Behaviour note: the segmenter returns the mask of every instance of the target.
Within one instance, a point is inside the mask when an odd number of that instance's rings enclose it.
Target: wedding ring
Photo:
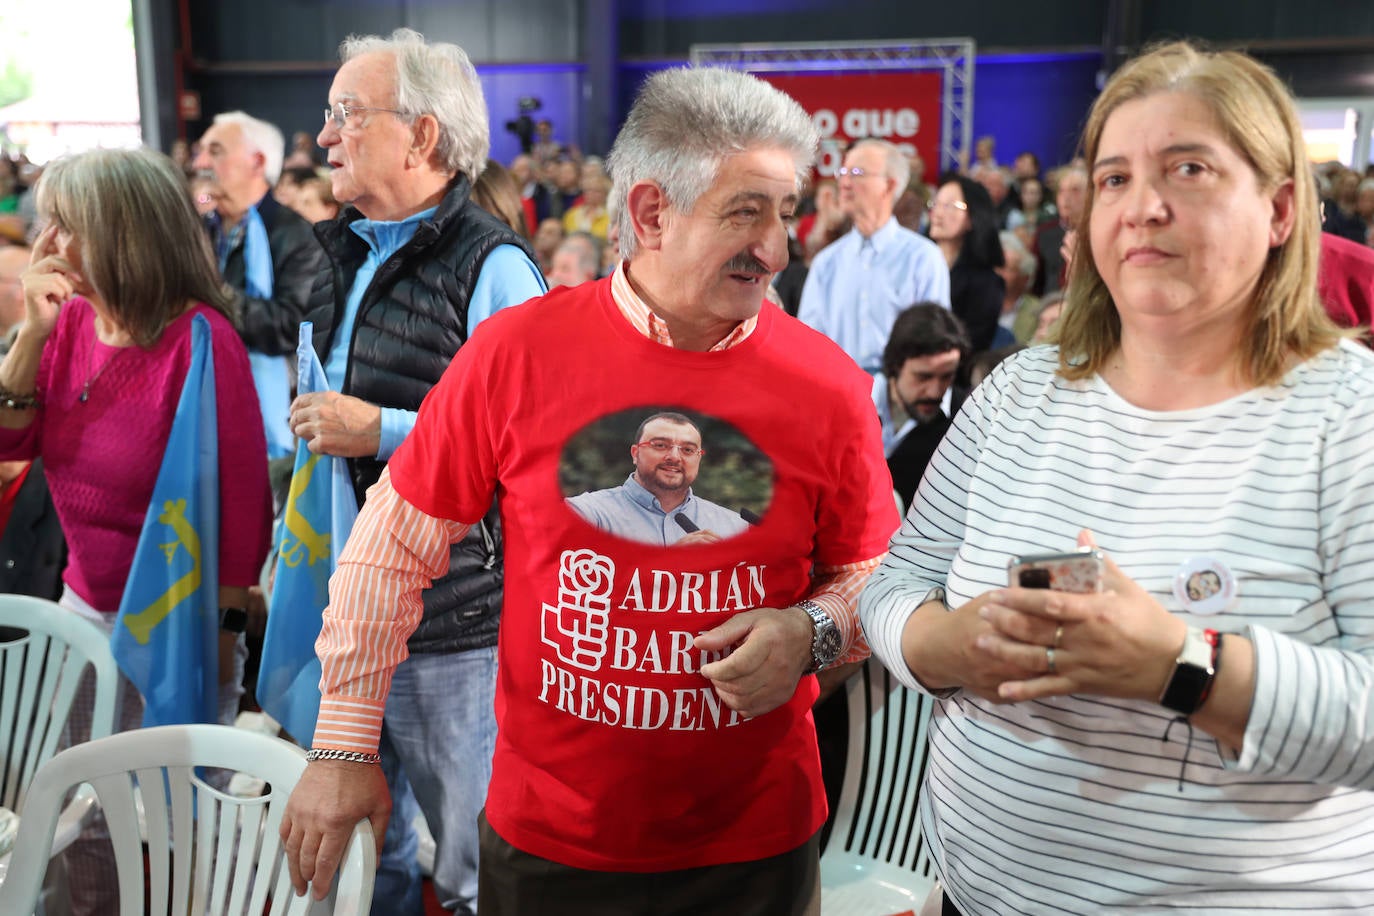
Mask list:
[[[1055,649],[1052,647],[1046,647],[1045,651],[1047,664],[1047,673],[1052,675],[1057,674],[1057,671],[1055,657]]]
[[[1052,648],[1058,649],[1060,646],[1064,630],[1063,624],[1057,626],[1054,636]]]

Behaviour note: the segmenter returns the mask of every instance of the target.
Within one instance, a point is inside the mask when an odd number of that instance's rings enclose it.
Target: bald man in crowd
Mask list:
[[[914,302],[934,302],[948,307],[950,300],[950,272],[937,246],[928,239],[899,225],[892,212],[895,204],[908,185],[910,162],[893,143],[868,138],[853,145],[838,173],[840,208],[854,222],[851,231],[816,254],[802,290],[797,318],[834,340],[864,371],[876,376],[882,369],[882,352],[898,314]]]

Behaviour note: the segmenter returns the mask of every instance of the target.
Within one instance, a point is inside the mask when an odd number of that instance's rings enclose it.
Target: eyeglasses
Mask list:
[[[637,443],[638,447],[647,448],[655,452],[667,454],[676,448],[683,458],[690,459],[696,457],[704,451],[700,446],[690,443],[680,443],[664,439],[654,439]]]
[[[932,199],[927,206],[930,211],[934,211],[940,209],[964,211],[968,211],[968,204],[963,201],[939,201]]]
[[[840,167],[835,173],[837,178],[844,177],[848,177],[856,179],[866,177],[882,177],[882,173],[871,173],[861,167]]]
[[[346,126],[347,120],[351,115],[357,112],[384,112],[402,115],[406,113],[395,109],[368,107],[347,104],[340,102],[325,108],[323,113],[325,125],[332,123],[337,130],[341,130]]]

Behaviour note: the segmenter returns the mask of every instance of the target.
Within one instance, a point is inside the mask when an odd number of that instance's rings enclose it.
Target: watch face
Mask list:
[[[1191,664],[1179,664],[1176,668],[1165,695],[1161,701],[1165,707],[1187,715],[1195,711],[1198,705],[1203,691],[1210,682],[1212,676],[1207,669]]]
[[[838,656],[841,646],[841,638],[837,628],[832,625],[818,630],[817,639],[813,647],[813,654],[827,663],[834,660]]]

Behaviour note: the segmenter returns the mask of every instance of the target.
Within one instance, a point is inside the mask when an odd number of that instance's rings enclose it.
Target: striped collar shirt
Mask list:
[[[640,333],[657,343],[671,347],[673,343],[666,323],[654,313],[635,291],[626,272],[627,262],[621,261],[614,270],[611,280],[612,297],[618,309],[628,322]],[[737,325],[728,335],[711,348],[711,352],[728,350],[747,339],[757,326],[758,318],[753,316]]]

